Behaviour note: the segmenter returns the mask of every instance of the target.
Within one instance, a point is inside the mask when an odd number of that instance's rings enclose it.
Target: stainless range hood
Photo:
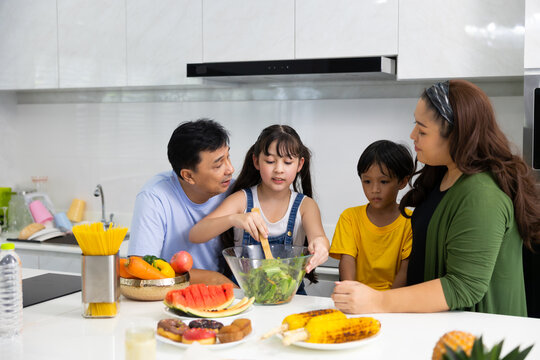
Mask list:
[[[347,58],[317,59],[276,60],[262,61],[230,62],[202,63],[187,64],[187,78],[203,78],[218,81],[227,81],[247,83],[304,81],[329,81],[372,80],[396,80],[396,62],[395,58],[379,56],[377,57]]]

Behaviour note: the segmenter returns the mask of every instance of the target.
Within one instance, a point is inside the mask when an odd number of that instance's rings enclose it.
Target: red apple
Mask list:
[[[193,264],[193,260],[191,256],[188,252],[184,251],[180,251],[176,253],[175,253],[172,258],[171,257],[170,263],[175,272],[179,274],[182,274],[187,272],[192,268]]]

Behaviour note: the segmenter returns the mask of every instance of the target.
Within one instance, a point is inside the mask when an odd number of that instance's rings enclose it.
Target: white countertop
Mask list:
[[[282,359],[328,359],[335,356],[341,359],[430,359],[433,346],[442,334],[451,330],[462,330],[484,335],[484,343],[490,346],[505,338],[504,355],[514,346],[536,344],[527,359],[540,359],[540,319],[462,312],[449,312],[430,314],[373,314],[382,324],[380,336],[371,343],[351,350],[327,351],[305,349],[293,346],[285,347],[276,336],[265,341],[257,340],[261,335],[279,324],[286,315],[309,310],[333,307],[331,298],[306,296],[296,296],[289,304],[274,306],[256,306],[244,315],[252,320],[254,335],[250,341],[235,347],[209,353],[209,348],[198,347],[202,353],[197,353],[197,347],[186,350],[157,341],[157,359],[262,359],[278,357]],[[119,312],[115,318],[105,319],[86,319],[81,316],[81,292],[24,308],[24,327],[19,340],[10,345],[22,347],[22,358],[31,360],[40,359],[124,359],[124,333],[129,323],[135,320],[145,322],[155,326],[160,319],[168,317],[161,302],[136,302],[121,297]],[[45,273],[41,270],[23,269],[23,277],[30,277]],[[221,321],[227,324],[231,321],[226,318]]]

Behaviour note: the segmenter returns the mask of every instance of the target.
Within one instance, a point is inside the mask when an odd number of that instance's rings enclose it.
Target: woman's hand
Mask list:
[[[373,289],[365,284],[355,281],[342,281],[336,283],[333,294],[331,296],[334,302],[336,308],[345,313],[353,314],[384,312],[380,307],[382,300],[382,292]]]
[[[268,231],[267,226],[265,222],[260,213],[256,212],[248,212],[250,213],[235,214],[229,215],[230,222],[234,227],[243,229],[249,233],[256,241],[259,241],[260,237],[268,238]]]
[[[318,266],[327,261],[329,252],[329,244],[328,240],[324,237],[318,237],[309,242],[308,251],[313,255],[308,262],[306,268],[306,272],[308,273]]]

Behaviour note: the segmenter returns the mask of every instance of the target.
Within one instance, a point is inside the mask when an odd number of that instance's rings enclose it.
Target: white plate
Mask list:
[[[378,333],[370,337],[361,340],[341,343],[333,344],[307,343],[303,341],[297,342],[290,344],[292,345],[305,348],[319,350],[341,350],[354,348],[366,345],[372,342],[377,340],[380,336],[380,330]],[[282,338],[282,334],[278,334],[278,337]]]
[[[164,309],[165,313],[172,316],[182,319],[187,319],[191,320],[195,319],[199,319],[200,318],[195,316],[181,315],[179,314],[170,309],[169,307],[165,306]],[[247,309],[240,313],[233,315],[221,317],[217,317],[207,318],[208,319],[215,319],[217,320],[225,318],[233,318],[241,316],[243,316],[247,313],[253,310],[253,304],[247,308]],[[239,299],[235,299],[231,305],[231,306],[239,302],[241,300]]]
[[[238,341],[226,343],[219,343],[208,345],[204,345],[196,344],[195,345],[203,346],[208,349],[213,350],[220,350],[236,346],[246,342],[254,337],[253,332],[249,334],[249,335]],[[172,345],[181,348],[186,349],[195,344],[187,344],[179,342],[174,341],[164,337],[156,333],[156,339],[164,343]]]
[[[65,236],[65,233],[56,228],[46,228],[36,232],[29,237],[28,236],[28,240],[38,241],[42,241],[51,239],[56,237]]]

